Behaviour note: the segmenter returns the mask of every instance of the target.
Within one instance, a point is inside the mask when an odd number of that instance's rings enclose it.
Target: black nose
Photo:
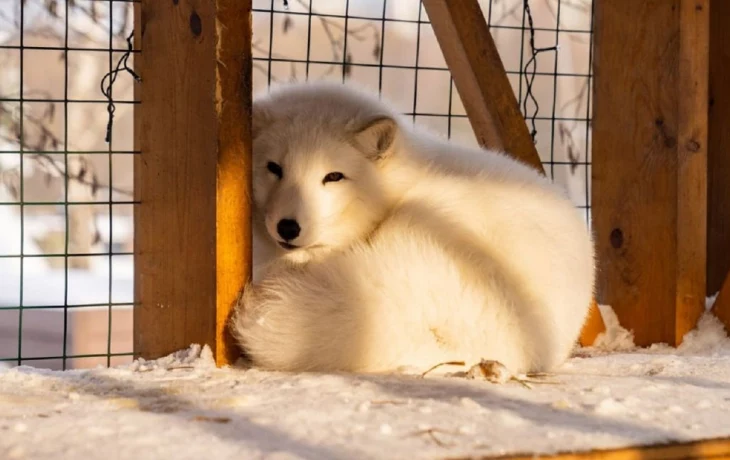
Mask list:
[[[290,219],[283,219],[278,222],[277,227],[277,231],[280,236],[286,241],[290,241],[298,237],[301,229],[299,225],[296,220]]]

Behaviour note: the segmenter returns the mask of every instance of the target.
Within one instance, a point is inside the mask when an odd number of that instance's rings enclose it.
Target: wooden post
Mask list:
[[[730,41],[730,28],[726,26],[730,20],[730,2],[723,0],[711,0],[712,13],[710,20],[710,52],[709,75],[710,79],[708,159],[708,219],[707,264],[707,295],[713,295],[720,292],[713,307],[713,313],[724,323],[726,330],[730,331],[730,139],[730,86],[727,81],[730,76],[730,49],[727,45]]]
[[[494,457],[484,457],[483,460],[533,460],[537,458],[548,458],[552,460],[674,460],[697,459],[725,459],[730,458],[730,438],[725,438],[716,438],[685,442],[679,442],[675,441],[648,445],[638,445],[620,448],[595,450],[579,452],[569,452],[538,456],[533,454],[509,455]]]
[[[135,65],[142,79],[136,90],[141,103],[135,114],[135,142],[140,152],[135,161],[135,195],[140,202],[135,211],[136,261],[134,331],[135,355],[147,358],[155,358],[196,343],[209,345],[213,349],[218,366],[232,362],[239,353],[225,333],[225,324],[234,301],[251,272],[250,194],[251,44],[251,0],[203,0],[173,1],[143,0],[137,6],[135,43],[141,44],[142,52],[135,57]]]
[[[502,150],[544,173],[544,169],[506,74],[504,67],[477,0],[450,1],[446,0],[422,0],[423,4],[458,91],[479,144],[486,148]],[[601,315],[594,301],[580,340],[583,346],[592,345],[597,335],[606,330]]]
[[[597,336],[605,331],[605,325],[599,308],[595,300],[593,300],[587,317],[582,330],[579,340],[580,345],[586,347],[593,345]]]
[[[595,82],[594,89],[592,213],[600,266],[598,286],[599,301],[613,307],[622,325],[634,332],[637,345],[644,346],[659,342],[678,345],[704,311],[706,284],[707,122],[708,105],[709,0],[595,0]]]
[[[724,324],[726,331],[730,332],[730,275],[728,275],[725,280],[712,308],[712,313]]]
[[[710,20],[710,89],[708,157],[708,192],[707,295],[714,295],[719,291],[730,270],[730,85],[727,81],[730,77],[730,34],[730,2],[723,0],[711,0],[712,13]]]

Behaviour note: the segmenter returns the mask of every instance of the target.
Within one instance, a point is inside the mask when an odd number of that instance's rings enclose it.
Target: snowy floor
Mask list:
[[[526,452],[545,453],[730,436],[730,343],[716,319],[707,316],[679,349],[659,348],[619,351],[630,346],[630,337],[614,327],[598,349],[582,349],[556,374],[537,379],[529,388],[516,381],[500,384],[442,376],[371,376],[268,373],[256,370],[214,368],[208,349],[195,346],[155,362],[138,361],[126,367],[59,372],[22,367],[0,370],[0,458],[125,459],[152,458],[198,459],[313,458],[445,458],[463,455],[494,455]]]

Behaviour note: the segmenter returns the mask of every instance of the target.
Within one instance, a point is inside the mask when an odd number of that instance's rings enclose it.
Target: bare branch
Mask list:
[[[344,66],[344,72],[347,76],[352,63],[352,57],[349,53],[345,53],[345,36],[360,42],[371,40],[373,44],[373,51],[372,55],[375,61],[379,61],[381,50],[380,51],[381,31],[374,23],[370,22],[354,28],[349,27],[345,31],[345,27],[328,17],[319,15],[312,7],[310,3],[304,0],[295,0],[300,6],[309,11],[321,24],[330,46],[332,58],[330,64],[321,76],[324,77],[332,74],[340,65]],[[266,48],[257,40],[252,45],[254,51],[268,56],[271,50]],[[289,19],[285,19],[283,33],[288,33],[293,26]],[[294,63],[290,63],[290,79],[296,80],[297,76]],[[262,65],[254,64],[254,69],[268,75],[268,70]],[[287,59],[284,56],[271,52],[271,57],[278,59]],[[335,31],[341,32],[337,35]],[[272,80],[276,81],[273,76]]]

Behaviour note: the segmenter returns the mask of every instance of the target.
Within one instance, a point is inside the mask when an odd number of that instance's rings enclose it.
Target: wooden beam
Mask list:
[[[726,331],[730,332],[730,275],[728,275],[723,284],[712,308],[712,313],[724,324]]]
[[[606,330],[602,315],[595,300],[591,302],[591,306],[580,336],[579,341],[580,345],[586,347],[593,345],[597,336]]]
[[[613,307],[622,325],[634,332],[637,345],[644,346],[659,342],[678,345],[704,311],[706,284],[707,119],[708,108],[709,0],[597,0],[595,7],[595,81],[594,88],[592,217],[599,259],[598,300]]]
[[[422,3],[427,13],[437,39],[479,144],[488,148],[504,151],[542,171],[542,164],[506,74],[504,67],[477,0],[423,0]]]
[[[711,0],[712,13],[710,20],[710,62],[709,66],[710,90],[708,158],[708,214],[707,269],[707,295],[714,295],[719,291],[730,270],[730,128],[730,86],[728,82],[730,78],[730,27],[730,3],[726,0]]]
[[[570,452],[547,455],[526,454],[497,456],[471,457],[470,458],[480,458],[484,460],[525,460],[542,459],[565,460],[674,460],[697,459],[725,459],[730,458],[730,438],[717,438],[680,443],[667,443],[644,446],[635,446],[624,448],[597,450],[576,453]]]
[[[135,160],[135,195],[140,202],[135,211],[136,263],[134,329],[135,355],[154,359],[195,343],[210,345],[218,365],[229,363],[239,355],[235,346],[225,334],[227,317],[239,291],[251,273],[250,199],[251,37],[251,0],[202,0],[172,1],[144,0],[137,5],[136,43],[141,43],[142,53],[136,55],[135,64],[142,79],[136,90],[141,103],[135,114],[135,140],[140,153]]]
[[[465,108],[478,142],[482,147],[501,150],[532,166],[544,174],[544,169],[508,79],[502,62],[478,2],[474,0],[453,1],[443,0],[422,0],[426,11]],[[600,313],[594,301],[579,342],[585,346],[591,345],[597,335],[606,329]]]

